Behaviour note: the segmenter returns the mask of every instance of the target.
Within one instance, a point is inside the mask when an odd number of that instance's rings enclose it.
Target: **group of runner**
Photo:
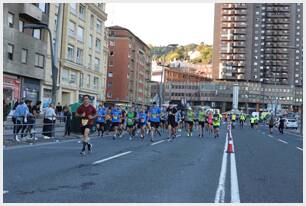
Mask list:
[[[103,137],[106,127],[114,130],[113,140],[114,140],[122,135],[124,130],[128,132],[130,140],[135,139],[138,132],[140,139],[144,140],[146,134],[150,136],[150,141],[153,142],[157,132],[161,137],[161,132],[168,132],[168,140],[174,140],[177,136],[177,131],[181,131],[185,129],[188,137],[192,137],[194,128],[199,131],[199,137],[204,137],[204,132],[205,124],[208,134],[214,134],[215,138],[219,137],[219,128],[221,124],[222,115],[217,112],[214,113],[210,112],[205,112],[202,108],[198,111],[194,112],[191,107],[187,108],[187,111],[178,109],[176,105],[171,104],[167,107],[158,107],[154,101],[153,105],[149,108],[144,107],[146,106],[138,107],[135,105],[127,109],[121,108],[116,105],[112,108],[105,107],[103,102],[100,103],[96,110],[89,102],[88,95],[83,95],[83,104],[78,109],[75,115],[81,117],[81,130],[84,137],[83,140],[83,145],[81,154],[85,154],[85,148],[88,147],[88,152],[91,151],[92,146],[89,142],[89,134],[93,126],[96,125],[96,129],[98,136]]]

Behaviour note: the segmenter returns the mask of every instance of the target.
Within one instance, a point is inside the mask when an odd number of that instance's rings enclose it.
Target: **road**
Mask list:
[[[3,203],[33,203],[37,202],[50,203],[81,203],[85,202],[94,203],[110,203],[114,202],[125,203],[158,203],[169,202],[178,203],[249,202],[298,203],[303,201],[303,142],[301,136],[289,134],[280,135],[275,132],[270,136],[262,125],[258,130],[248,128],[236,128],[232,130],[234,153],[226,153],[227,145],[226,125],[221,128],[221,137],[216,139],[206,133],[205,138],[199,138],[195,133],[193,137],[187,137],[185,132],[180,132],[178,137],[172,141],[167,141],[165,133],[161,137],[157,136],[153,145],[147,137],[144,141],[138,139],[130,141],[127,136],[114,140],[109,136],[102,138],[92,138],[94,153],[84,156],[79,155],[81,144],[76,140],[24,146],[4,148],[3,167],[3,192]]]

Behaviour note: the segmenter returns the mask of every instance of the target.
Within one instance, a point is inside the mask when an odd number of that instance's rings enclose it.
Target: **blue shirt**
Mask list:
[[[19,104],[16,108],[15,112],[14,113],[14,117],[18,117],[17,118],[22,116],[24,117],[28,115],[29,114],[29,110],[26,104],[24,102],[23,104]]]
[[[145,112],[142,112],[138,113],[138,118],[140,122],[140,123],[145,124],[146,124],[147,120],[147,114]]]
[[[122,113],[121,112],[119,109],[114,109],[116,108],[112,109],[111,113],[112,117],[112,121],[113,123],[117,123],[121,122],[120,117]]]
[[[153,122],[160,122],[160,115],[161,111],[159,107],[153,107],[149,110],[150,116],[150,121]]]
[[[106,109],[105,107],[99,107],[97,113],[98,115],[97,122],[102,123],[106,122],[105,121]]]

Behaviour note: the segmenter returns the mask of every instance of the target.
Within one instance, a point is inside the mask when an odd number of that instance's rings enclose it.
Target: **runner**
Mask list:
[[[135,129],[136,122],[135,122],[137,115],[136,111],[135,113],[135,109],[133,106],[131,109],[130,107],[126,115],[126,119],[128,132],[130,137],[129,139],[132,140],[133,137],[135,137],[135,131],[136,127]]]
[[[199,128],[200,132],[199,133],[199,137],[204,137],[204,130],[205,114],[203,107],[198,113]]]
[[[243,128],[245,119],[245,116],[242,112],[239,119],[240,119],[240,127]]]
[[[95,108],[89,103],[89,97],[88,95],[84,95],[83,98],[83,104],[77,109],[76,114],[77,117],[81,117],[81,132],[83,135],[83,145],[81,153],[83,155],[85,155],[86,144],[87,146],[89,154],[92,150],[92,144],[89,143],[90,137],[89,139],[89,134],[92,127],[94,123],[94,118],[96,118],[97,113]]]
[[[187,113],[187,117],[186,115],[187,119],[188,127],[187,136],[190,136],[191,138],[192,134],[192,130],[194,122],[194,112],[193,112],[191,107],[189,107]]]
[[[118,107],[119,106],[115,105],[111,112],[112,120],[112,127],[114,128],[115,132],[114,137],[113,135],[113,140],[115,140],[117,136],[118,138],[120,135],[118,129],[119,125],[120,127],[122,113]]]
[[[126,110],[128,109],[124,108],[126,109],[122,108],[119,108],[119,109],[122,113],[121,117],[121,121],[120,121],[118,129],[119,135],[121,137],[124,130],[127,130],[126,124],[125,119],[126,121]]]
[[[179,127],[181,120],[181,113],[182,112],[178,111],[175,116],[175,121],[176,125],[175,130],[175,138],[176,136],[177,131],[179,131],[180,133],[181,129],[180,131]]]
[[[213,117],[213,121],[214,135],[215,139],[217,137],[219,137],[219,129],[221,121],[221,119],[218,113],[219,112],[215,112],[214,116]]]
[[[252,115],[250,119],[250,122],[251,128],[254,128],[255,121],[255,117]]]
[[[234,129],[236,122],[236,114],[232,114],[231,121],[232,119],[232,129]]]
[[[209,130],[209,134],[212,134],[213,132],[213,117],[212,112],[209,112],[208,120]]]
[[[274,125],[274,121],[273,116],[271,116],[269,122],[268,121],[269,129],[269,133],[272,134],[273,127]]]
[[[164,133],[167,127],[167,123],[166,125],[167,119],[167,113],[165,108],[163,107],[162,106],[161,113],[161,131]]]
[[[176,123],[175,119],[177,111],[177,110],[172,103],[167,110],[168,114],[168,125],[169,133],[168,140],[170,140],[171,136],[173,140],[174,139],[176,135]]]
[[[145,111],[145,107],[143,106],[141,110],[138,114],[139,124],[141,132],[141,135],[140,136],[143,141],[144,139],[145,134],[145,130],[147,123],[147,115]]]
[[[103,137],[104,132],[105,128],[105,117],[107,112],[105,106],[104,108],[104,104],[103,101],[101,101],[98,107],[97,114],[98,114],[96,122],[96,124],[98,132],[98,136]]]
[[[158,128],[160,123],[160,115],[161,111],[159,107],[156,106],[156,102],[153,102],[153,107],[150,108],[149,113],[150,128],[151,132],[151,142],[154,142],[154,133],[157,132],[158,132]]]

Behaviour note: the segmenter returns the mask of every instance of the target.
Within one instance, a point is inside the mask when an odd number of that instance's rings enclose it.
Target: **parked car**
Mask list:
[[[298,127],[298,123],[296,119],[292,118],[286,118],[285,121],[285,126],[284,124],[285,128],[290,128],[297,129]]]

